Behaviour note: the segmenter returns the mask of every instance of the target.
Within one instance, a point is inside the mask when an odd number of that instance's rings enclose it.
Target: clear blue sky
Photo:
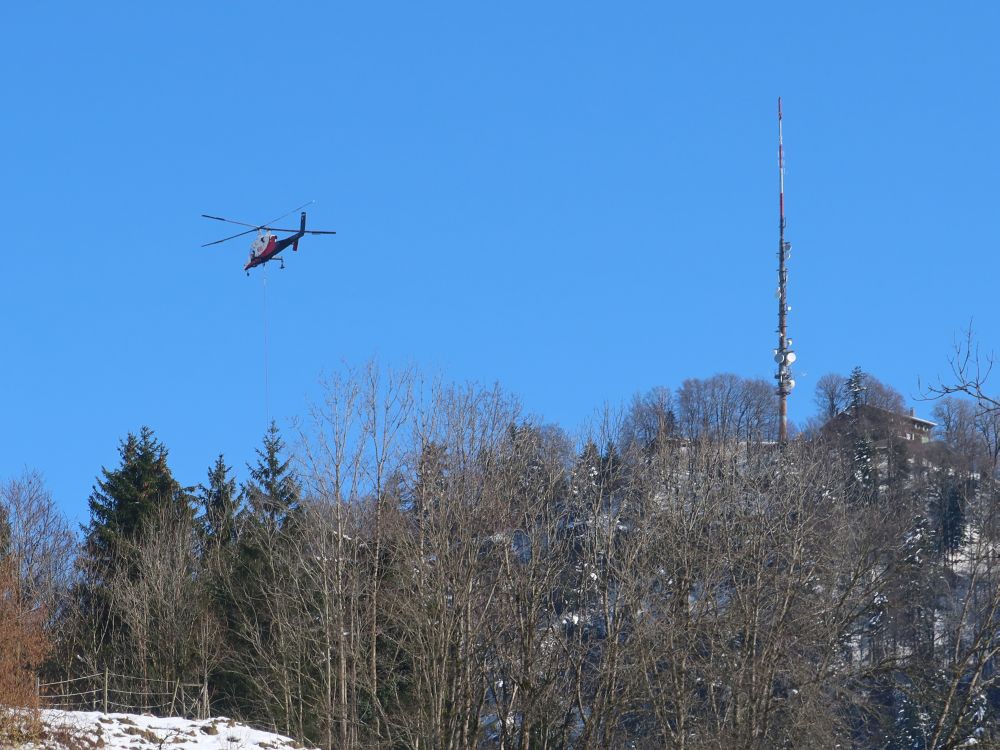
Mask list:
[[[66,513],[85,522],[85,501],[101,466],[116,466],[118,440],[147,423],[165,443],[179,481],[196,485],[220,451],[242,477],[265,428],[261,275],[243,276],[246,240],[200,250],[227,229],[198,217],[204,212],[261,222],[310,199],[311,225],[338,230],[338,237],[307,239],[282,271],[267,267],[271,412],[283,427],[317,397],[320,373],[376,355],[388,365],[412,363],[450,379],[500,383],[521,397],[527,410],[573,431],[604,402],[618,403],[637,391],[724,371],[772,376],[777,199],[775,102],[785,99],[787,238],[793,242],[790,332],[799,355],[791,416],[809,417],[816,378],[857,364],[909,395],[918,381],[942,371],[953,337],[972,319],[985,344],[1000,346],[998,284],[998,5],[987,3],[589,3],[65,2],[2,4],[0,65],[5,103],[2,119],[3,344],[0,478],[38,468]]]

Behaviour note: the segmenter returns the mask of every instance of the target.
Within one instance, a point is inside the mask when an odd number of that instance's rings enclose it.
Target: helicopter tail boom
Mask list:
[[[293,243],[293,251],[297,251],[298,247],[298,239],[304,235],[306,224],[306,212],[302,211],[300,219],[300,229],[298,235]]]

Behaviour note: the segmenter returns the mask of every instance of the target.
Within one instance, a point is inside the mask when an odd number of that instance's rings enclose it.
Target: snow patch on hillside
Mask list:
[[[160,718],[147,715],[105,714],[98,712],[83,712],[47,710],[41,712],[46,736],[42,741],[24,746],[18,750],[290,750],[304,747],[288,737],[254,729],[223,717],[204,720],[190,720],[178,718]]]

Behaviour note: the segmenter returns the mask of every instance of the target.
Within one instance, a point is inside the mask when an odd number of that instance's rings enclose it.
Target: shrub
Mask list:
[[[44,613],[41,608],[23,597],[16,563],[8,557],[0,562],[0,745],[7,746],[28,740],[38,735],[41,729],[36,681],[37,669],[48,652],[48,643],[44,630]]]

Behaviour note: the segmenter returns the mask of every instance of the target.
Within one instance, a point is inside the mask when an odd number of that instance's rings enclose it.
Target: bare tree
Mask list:
[[[49,650],[49,641],[44,630],[44,618],[42,609],[23,588],[18,563],[12,556],[0,556],[0,743],[7,747],[20,747],[39,734],[38,699],[35,687],[35,674]]]
[[[773,440],[776,436],[777,397],[773,387],[767,380],[747,379],[731,374],[719,374],[707,379],[686,379],[677,393],[679,422],[683,435],[690,440],[709,440],[723,442],[734,439],[748,441],[763,439]]]
[[[819,378],[816,383],[814,401],[819,411],[820,420],[828,421],[848,407],[850,398],[846,388],[846,378],[836,373],[827,373]]]
[[[0,515],[6,518],[8,534],[6,552],[17,566],[22,594],[40,606],[45,614],[47,627],[53,627],[60,615],[60,610],[74,578],[74,563],[76,540],[65,518],[58,510],[39,473],[26,470],[21,476],[9,480],[0,485]]]
[[[961,339],[956,340],[951,354],[948,358],[950,375],[927,387],[926,395],[932,398],[958,393],[968,395],[984,410],[1000,410],[1000,397],[988,392],[988,383],[995,361],[995,355],[991,353],[984,354],[975,338],[971,324]]]
[[[629,406],[619,438],[620,443],[624,448],[634,443],[647,449],[654,448],[659,443],[673,435],[677,427],[677,417],[673,394],[670,389],[663,387],[655,387],[642,394],[635,394]]]
[[[939,399],[955,394],[961,394],[970,397],[974,405],[976,430],[981,439],[990,463],[988,471],[992,482],[996,480],[1000,463],[1000,396],[989,391],[989,380],[995,361],[995,356],[991,353],[984,354],[980,349],[970,325],[961,339],[957,340],[948,359],[950,376],[938,379],[937,383],[929,385],[924,392],[924,398]]]
[[[490,502],[500,502],[507,518],[507,528],[498,532],[489,542],[498,563],[497,615],[500,624],[495,639],[483,645],[488,674],[488,732],[502,748],[566,746],[575,727],[574,651],[566,634],[580,624],[580,610],[570,593],[574,569],[574,528],[582,518],[572,500],[566,480],[572,448],[563,434],[524,424],[510,433],[503,452],[490,466]]]
[[[1000,614],[1000,562],[996,556],[995,542],[984,534],[974,533],[962,548],[949,576],[943,578],[950,584],[950,590],[936,592],[933,610],[934,626],[927,629],[924,639],[926,646],[918,652],[906,650],[909,644],[903,644],[905,658],[899,661],[907,680],[900,687],[907,705],[912,705],[922,720],[914,723],[922,735],[925,747],[944,750],[974,746],[994,746],[1000,739],[988,697],[997,684],[998,677],[995,666],[1000,655],[1000,635],[996,630],[996,622]],[[981,528],[986,519],[974,519],[974,526]],[[912,587],[906,594],[912,596]]]
[[[127,678],[138,677],[143,681],[144,705],[134,705],[129,708],[186,710],[175,702],[181,696],[163,696],[178,682],[203,684],[209,672],[221,662],[221,625],[210,608],[195,530],[188,516],[167,505],[158,509],[140,536],[124,541],[119,554],[125,559],[107,585],[110,603],[121,629],[113,634],[118,662],[112,665]],[[123,685],[124,692],[132,692],[134,687]]]
[[[989,465],[988,448],[989,442],[983,438],[982,429],[989,424],[971,399],[948,395],[942,397],[934,406],[932,416],[937,422],[936,434],[948,450],[948,463],[966,471],[978,471]]]
[[[434,388],[428,405],[418,416],[412,466],[422,468],[411,480],[409,511],[397,515],[389,553],[401,565],[389,603],[391,640],[405,653],[411,673],[410,709],[396,714],[396,731],[409,746],[448,748],[475,747],[483,732],[480,716],[488,697],[486,645],[495,639],[501,622],[496,609],[500,548],[495,542],[510,530],[505,504],[494,494],[489,473],[518,414],[517,405],[497,388],[484,390],[473,387]],[[420,462],[432,445],[433,463]]]
[[[866,388],[864,401],[866,405],[878,408],[901,415],[907,410],[905,400],[901,393],[890,385],[883,383],[872,375],[865,373],[864,383]]]
[[[349,371],[326,380],[324,402],[312,409],[312,435],[302,431],[303,460],[310,489],[317,502],[330,510],[326,515],[333,527],[327,537],[333,547],[323,553],[329,559],[322,572],[324,619],[332,618],[330,654],[336,654],[336,664],[330,663],[324,680],[341,747],[353,742],[392,740],[384,699],[394,688],[382,684],[391,655],[379,653],[385,643],[386,609],[382,601],[387,561],[393,558],[384,545],[384,533],[400,500],[398,483],[414,427],[418,380],[415,371],[382,369],[373,361],[360,371]]]
[[[671,748],[733,747],[764,748],[787,746],[832,747],[850,737],[851,695],[858,692],[871,665],[860,660],[860,637],[888,571],[880,554],[885,519],[877,509],[856,508],[841,490],[845,468],[831,463],[828,453],[795,443],[779,453],[761,445],[747,449],[732,443],[728,449],[705,445],[658,455],[644,480],[649,500],[642,559],[635,569],[647,588],[628,651],[642,668],[635,688],[649,706],[645,735]]]

